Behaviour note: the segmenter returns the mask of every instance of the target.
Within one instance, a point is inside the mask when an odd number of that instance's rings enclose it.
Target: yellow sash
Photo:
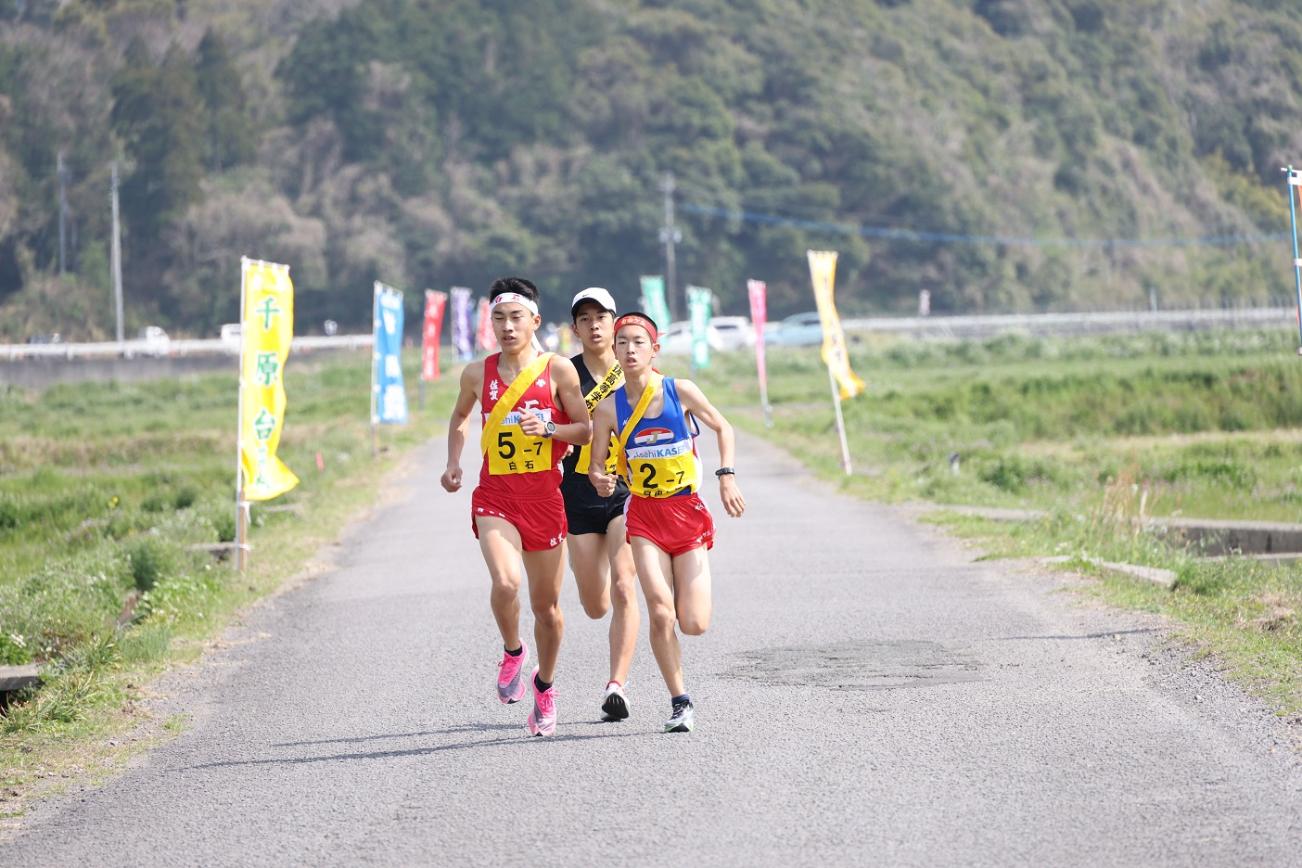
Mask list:
[[[490,476],[535,472],[547,469],[549,462],[543,458],[545,449],[551,448],[547,438],[525,435],[517,423],[504,426],[504,421],[533,381],[541,375],[551,361],[552,353],[542,353],[517,374],[505,392],[495,404],[484,424],[481,436],[481,452],[488,456]]]
[[[590,415],[594,411],[595,407],[615,389],[622,385],[623,373],[617,361],[606,375],[585,397],[585,402]],[[575,469],[579,474],[587,474],[590,468],[591,454],[591,446],[581,446],[579,451]],[[617,467],[618,441],[616,436],[612,433],[606,464],[606,473],[616,472]]]
[[[618,470],[620,475],[627,476],[627,444],[639,422],[640,422],[663,380],[662,376],[654,375],[643,391],[628,420],[619,434],[618,445],[619,450],[618,461]]]

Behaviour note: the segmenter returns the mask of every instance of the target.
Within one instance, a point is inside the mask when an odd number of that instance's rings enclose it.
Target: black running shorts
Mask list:
[[[572,481],[567,478],[561,489],[564,500],[569,534],[574,535],[594,533],[605,534],[610,523],[623,515],[629,491],[621,484],[610,498],[603,498],[598,495],[589,481],[585,478]]]

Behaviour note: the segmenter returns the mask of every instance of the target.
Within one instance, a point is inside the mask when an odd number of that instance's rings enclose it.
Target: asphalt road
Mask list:
[[[721,530],[714,554],[716,617],[708,635],[685,640],[685,664],[699,728],[687,736],[659,732],[669,706],[643,634],[630,684],[631,720],[615,725],[596,722],[604,678],[606,626],[585,619],[570,582],[564,600],[568,627],[558,678],[560,727],[554,739],[530,739],[523,728],[528,705],[500,706],[493,693],[498,644],[487,604],[487,578],[468,528],[469,489],[452,496],[438,490],[440,444],[422,450],[373,517],[350,535],[333,570],[254,609],[199,666],[165,679],[158,714],[185,709],[188,729],[107,784],[36,805],[20,836],[0,847],[0,865],[451,864],[824,865],[1296,865],[1302,852],[1302,769],[1282,724],[1163,642],[1159,624],[1083,603],[1057,580],[998,563],[985,563],[891,510],[837,496],[766,445],[744,439],[738,466],[750,513],[728,521],[709,490]]]

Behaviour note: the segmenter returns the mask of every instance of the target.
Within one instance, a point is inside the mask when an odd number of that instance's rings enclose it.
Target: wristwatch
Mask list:
[[[716,478],[730,475],[735,476],[735,468],[731,467],[722,467],[715,471]]]
[[[550,438],[557,432],[557,424],[553,421],[549,420],[544,423],[544,432],[542,436],[545,438]]]

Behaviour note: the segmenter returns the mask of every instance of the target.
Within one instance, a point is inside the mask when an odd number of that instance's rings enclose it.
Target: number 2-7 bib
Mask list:
[[[647,386],[624,424],[619,436],[621,450],[618,459],[633,495],[650,498],[660,498],[672,496],[684,490],[696,491],[699,486],[699,473],[691,435],[687,429],[685,416],[675,390],[669,390],[663,378],[656,377]],[[655,420],[644,420],[644,414],[656,392],[662,390],[664,394],[663,410]]]

